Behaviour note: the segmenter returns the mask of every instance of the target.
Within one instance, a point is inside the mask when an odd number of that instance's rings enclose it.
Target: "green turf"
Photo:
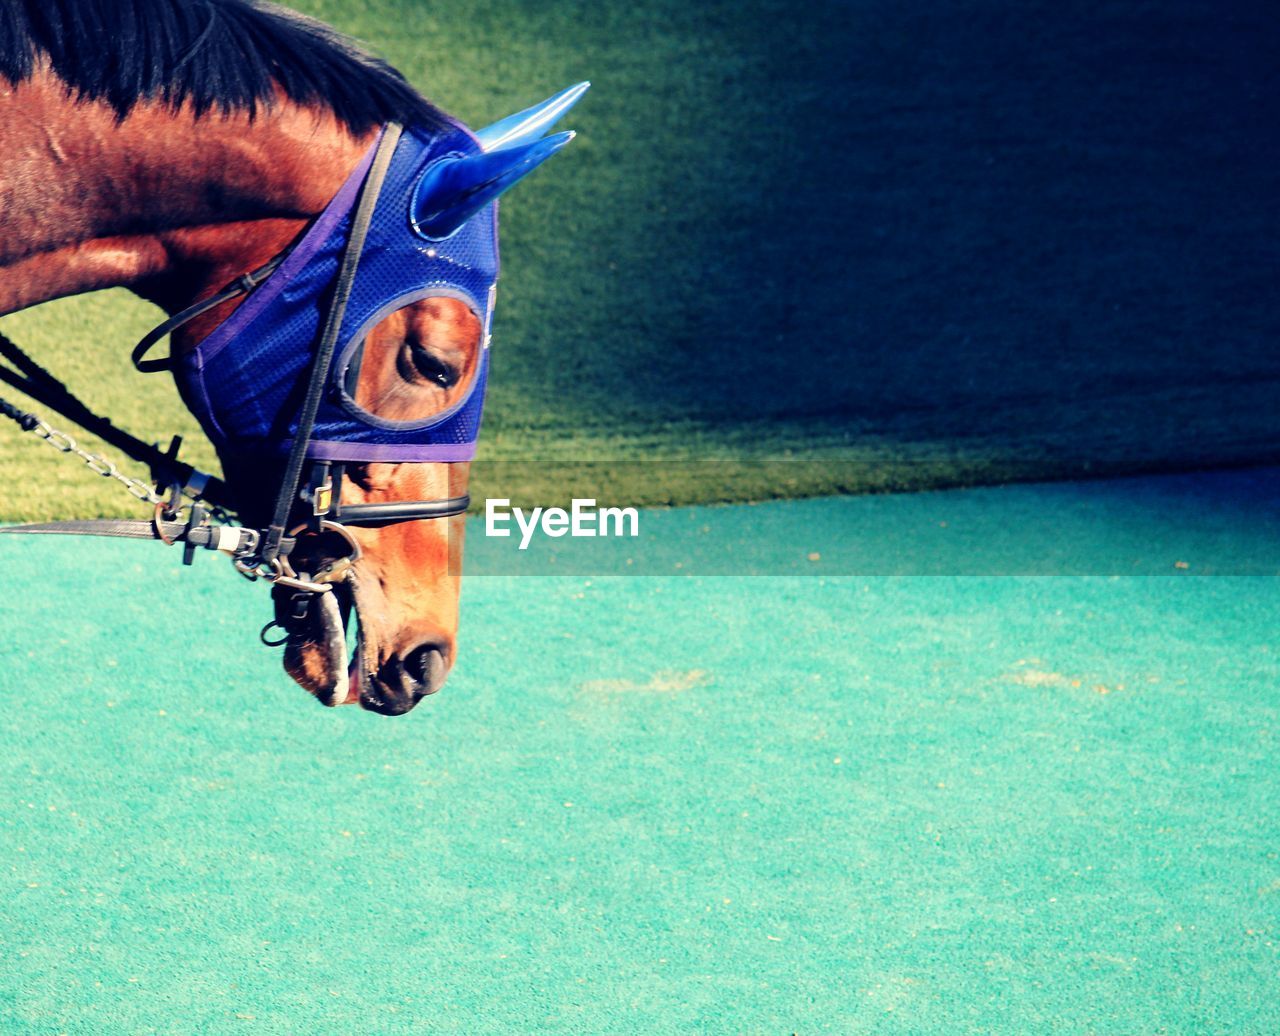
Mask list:
[[[1107,571],[1133,548],[1152,561],[1192,549],[1224,571],[1274,564],[1274,534],[1257,520],[1259,497],[1275,497],[1273,476],[1204,483],[1023,487],[973,494],[823,500],[665,514],[661,543],[692,558],[709,556],[751,527],[761,559],[812,550],[834,559],[849,536],[882,546],[927,544],[939,517],[1004,519],[962,552],[979,572],[1007,571],[1010,554],[1041,555],[1017,534],[1052,512],[1063,543],[1095,546],[1096,578],[931,577],[468,578],[462,659],[446,690],[402,720],[323,710],[288,682],[253,638],[267,608],[261,593],[209,560],[187,573],[159,546],[80,540],[0,540],[9,582],[2,606],[5,709],[0,723],[1,1031],[40,1033],[436,1032],[1265,1033],[1280,1029],[1274,989],[1280,924],[1275,696],[1280,585],[1273,577],[1116,578]]]
[[[939,3],[925,11],[884,0],[813,4],[653,1],[642,4],[447,0],[309,0],[298,5],[367,40],[440,104],[479,125],[585,77],[596,83],[570,120],[580,139],[502,203],[504,270],[495,330],[494,378],[481,457],[542,459],[809,456],[853,465],[799,469],[786,495],[1057,475],[1246,462],[1277,456],[1276,253],[1267,230],[1280,219],[1280,156],[1264,99],[1274,95],[1278,22],[1250,4],[1225,17],[1214,6],[1182,0],[1153,9],[1133,0],[1088,10],[1060,4]],[[192,426],[169,387],[128,370],[127,346],[157,314],[119,295],[49,306],[0,324],[123,422],[157,438]],[[101,483],[52,474],[48,456],[0,429],[0,462],[11,476],[0,501],[0,518],[121,512],[129,502]],[[714,483],[663,471],[666,497],[684,502],[773,496],[774,480],[748,464]],[[558,494],[564,472],[531,464],[519,487],[545,501]],[[654,499],[652,474],[627,478],[623,494],[638,502]]]

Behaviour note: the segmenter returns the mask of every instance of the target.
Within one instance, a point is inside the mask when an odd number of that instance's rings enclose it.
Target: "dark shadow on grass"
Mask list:
[[[647,88],[611,94],[608,70],[583,113],[590,147],[567,193],[573,242],[589,260],[593,282],[549,287],[557,314],[582,316],[529,331],[516,361],[521,389],[546,394],[548,423],[651,424],[690,414],[730,426],[746,418],[816,415],[879,427],[904,441],[955,434],[959,410],[966,433],[1009,443],[1069,426],[1072,451],[1101,458],[1128,444],[1169,462],[1193,440],[1198,459],[1243,460],[1280,433],[1280,419],[1265,401],[1280,385],[1277,311],[1268,302],[1280,271],[1280,150],[1275,129],[1280,23],[1260,4],[1221,6],[1183,0],[1171,4],[1121,3],[1089,8],[1056,4],[951,3],[915,8],[880,1],[810,7],[765,3],[646,9],[647,50],[639,22],[615,13],[616,46],[600,45]],[[565,233],[563,210],[557,210],[533,235]]]

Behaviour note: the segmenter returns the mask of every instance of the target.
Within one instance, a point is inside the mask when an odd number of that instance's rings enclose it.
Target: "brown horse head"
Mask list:
[[[10,0],[0,38],[0,314],[97,288],[124,285],[173,314],[212,294],[297,241],[370,149],[380,126],[390,122],[437,131],[455,125],[386,66],[318,22],[249,0]],[[346,579],[292,629],[284,666],[297,681],[328,704],[355,700],[380,713],[399,714],[441,686],[456,657],[463,520],[455,517],[301,534],[293,564],[317,571],[356,544],[360,552]],[[366,334],[352,397],[356,406],[388,421],[416,421],[451,408],[477,383],[485,317],[460,299],[445,294],[419,297],[384,318]],[[438,169],[415,223],[426,238],[447,238],[470,214],[523,174],[485,157],[531,144],[577,99],[579,88],[478,133],[479,164]],[[340,495],[347,506],[458,497],[466,492],[467,464],[364,461],[346,465]],[[241,502],[244,524],[259,524],[276,490],[278,459],[223,456],[226,480]],[[205,313],[172,336],[175,356],[193,350],[243,302],[238,298]],[[119,44],[101,37],[100,26],[123,22]],[[345,632],[357,624],[361,635],[349,650]]]
[[[303,537],[292,561],[304,571],[315,573],[350,550],[349,536],[359,549],[359,560],[324,600],[308,599],[304,621],[291,626],[285,647],[285,667],[296,680],[328,705],[357,702],[372,710],[391,715],[404,713],[443,685],[456,655],[464,518],[458,515],[434,520],[410,521]],[[483,318],[460,299],[431,295],[408,305],[381,320],[365,338],[353,399],[361,409],[388,421],[422,422],[455,406],[474,388],[482,350]],[[468,464],[363,463],[344,465],[339,495],[345,505],[385,505],[462,497],[467,491]],[[349,651],[346,634],[353,615],[358,625],[358,639]],[[277,587],[273,595],[287,607],[291,594]]]

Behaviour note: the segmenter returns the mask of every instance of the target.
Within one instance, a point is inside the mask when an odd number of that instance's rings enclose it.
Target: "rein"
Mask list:
[[[0,334],[0,352],[20,373],[0,367],[0,378],[96,434],[134,460],[148,465],[158,488],[167,488],[168,497],[119,472],[111,461],[78,448],[74,440],[0,397],[0,413],[64,451],[79,455],[94,471],[120,480],[138,498],[154,506],[152,520],[87,520],[4,527],[0,533],[98,535],[184,543],[184,564],[190,564],[196,547],[224,551],[242,575],[306,595],[325,593],[345,577],[360,550],[343,526],[356,525],[378,527],[397,522],[456,516],[467,511],[469,495],[426,501],[342,506],[339,493],[344,465],[327,461],[315,462],[305,486],[302,477],[317,415],[372,217],[402,128],[394,122],[385,127],[360,193],[308,380],[307,390],[274,504],[270,526],[260,530],[210,522],[210,517],[229,524],[232,502],[225,483],[177,460],[178,438],[167,453],[124,432],[90,410],[65,387]],[[258,287],[289,257],[287,250],[215,294],[165,320],[141,340],[131,353],[135,367],[142,372],[170,370],[171,359],[146,359],[146,353],[165,336],[210,309]],[[351,553],[330,563],[322,573],[299,575],[288,562],[302,530],[338,533]],[[300,523],[290,522],[299,501],[309,505],[310,514]]]
[[[200,497],[219,507],[229,508],[231,504],[228,489],[222,481],[178,460],[176,455],[181,440],[175,437],[167,452],[141,440],[114,425],[110,420],[95,413],[67,388],[7,337],[0,333],[0,356],[16,369],[0,365],[0,379],[92,433],[131,459],[147,466],[155,483],[166,487],[177,484],[190,495]],[[0,398],[0,414],[13,420],[25,431],[33,431],[65,452],[77,452],[74,441],[56,432],[35,416]],[[111,475],[114,464],[97,457],[99,463],[90,465],[101,474]],[[151,502],[147,496],[131,489],[136,497]]]

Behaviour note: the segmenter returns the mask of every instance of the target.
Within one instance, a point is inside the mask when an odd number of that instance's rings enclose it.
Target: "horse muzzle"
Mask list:
[[[385,715],[401,715],[411,710],[422,698],[439,690],[444,684],[450,669],[450,648],[443,640],[428,640],[418,645],[403,656],[393,655],[371,675],[353,667],[351,674],[353,700],[358,700],[363,708]]]
[[[347,561],[340,578],[333,580],[322,594],[276,585],[272,591],[276,612],[275,625],[285,630],[283,667],[295,681],[328,707],[359,703],[363,708],[385,715],[401,715],[411,710],[421,699],[443,687],[452,664],[451,638],[428,631],[418,631],[411,646],[401,651],[380,652],[370,606],[361,590],[359,569]],[[323,554],[314,556],[317,562],[324,562]]]

